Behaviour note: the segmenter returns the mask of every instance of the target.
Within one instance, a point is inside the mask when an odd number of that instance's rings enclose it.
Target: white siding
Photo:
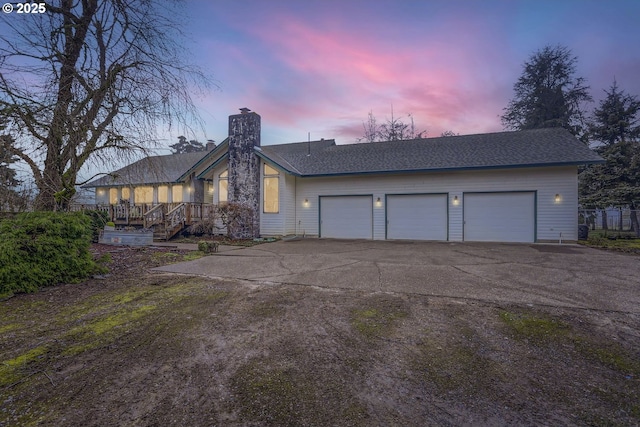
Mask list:
[[[288,174],[284,174],[284,190],[281,199],[281,204],[285,217],[285,227],[283,235],[292,235],[297,234],[296,219],[296,210],[298,207],[296,204],[296,178]]]
[[[563,240],[577,240],[577,167],[524,168],[507,170],[461,171],[442,173],[369,175],[311,178],[296,178],[296,221],[298,225],[297,234],[318,235],[319,214],[318,207],[319,196],[372,194],[374,202],[373,213],[373,239],[378,240],[385,240],[385,194],[436,193],[449,193],[449,241],[462,241],[463,227],[463,192],[516,191],[537,191],[536,207],[537,211],[537,241],[558,241],[561,232]],[[560,204],[554,201],[556,193],[562,197]],[[453,204],[454,196],[458,196],[458,205]],[[377,197],[381,197],[381,204],[376,203]],[[308,199],[308,204],[304,204],[304,199]]]

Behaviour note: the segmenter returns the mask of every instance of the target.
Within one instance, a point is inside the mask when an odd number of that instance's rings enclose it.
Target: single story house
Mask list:
[[[577,241],[578,223],[578,166],[604,160],[564,129],[555,128],[360,144],[338,145],[332,139],[260,146],[260,116],[243,108],[242,113],[229,116],[229,137],[219,145],[205,152],[144,159],[156,170],[157,178],[126,178],[135,164],[114,173],[117,178],[103,177],[87,185],[96,189],[96,203],[113,203],[122,198],[129,199],[132,203],[199,202],[218,204],[233,202],[252,208],[256,213],[252,229],[255,236],[276,236],[291,235],[382,240],[394,239],[453,241],[540,242]]]

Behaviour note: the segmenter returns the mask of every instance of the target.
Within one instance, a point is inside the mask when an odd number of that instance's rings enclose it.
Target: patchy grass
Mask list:
[[[323,375],[317,371],[317,367],[300,364],[296,366],[284,366],[277,360],[260,358],[251,360],[239,368],[229,381],[235,399],[231,402],[232,410],[239,412],[245,424],[250,420],[248,425],[285,426],[312,426],[329,425],[362,426],[371,425],[367,407],[342,387],[338,379],[330,375]]]
[[[148,251],[115,249],[114,258],[122,264],[110,276],[84,284],[60,286],[0,303],[0,344],[0,373],[0,425],[110,425],[116,413],[121,425],[239,425],[292,426],[309,425],[356,426],[381,425],[636,425],[640,422],[639,320],[635,314],[554,307],[533,307],[412,295],[317,289],[311,287],[234,282],[146,272],[146,266],[175,259]],[[134,267],[135,274],[120,273]],[[150,264],[135,264],[141,258]]]
[[[0,387],[7,386],[19,380],[20,376],[20,370],[24,371],[32,362],[36,360],[48,351],[47,346],[41,346],[32,349],[25,353],[11,359],[0,362]]]
[[[178,263],[179,262],[190,261],[201,258],[207,255],[203,252],[199,251],[192,251],[182,254],[183,253],[170,252],[155,252],[153,255],[153,259],[164,264]]]
[[[397,321],[407,317],[408,313],[402,303],[396,300],[383,298],[374,298],[368,302],[367,308],[356,308],[351,311],[351,323],[352,327],[367,339],[373,339],[387,336],[391,334]]]
[[[514,313],[507,311],[502,311],[499,315],[500,319],[510,328],[517,338],[527,339],[537,343],[545,343],[560,338],[566,337],[570,329],[568,325],[557,319],[541,315],[535,315],[527,313]]]
[[[582,240],[577,242],[583,245],[598,248],[631,253],[640,253],[640,239],[635,237],[635,235],[628,233],[607,232],[597,231],[590,231],[589,238],[585,241]]]
[[[271,240],[266,240],[243,239],[239,240],[231,239],[225,236],[199,236],[192,235],[184,237],[178,237],[170,240],[174,243],[193,243],[197,244],[201,241],[215,241],[221,245],[250,247],[279,240],[278,238]]]
[[[237,398],[240,412],[246,417],[267,425],[282,426],[294,426],[303,425],[302,415],[307,413],[316,401],[313,388],[308,380],[293,368],[268,368],[255,360],[241,367],[231,380]]]
[[[452,343],[442,344],[432,339],[427,338],[417,346],[418,352],[411,362],[413,369],[418,372],[420,379],[434,384],[440,393],[462,392],[468,395],[472,394],[483,395],[493,388],[493,384],[504,378],[504,373],[498,363],[482,355],[482,351],[469,343]]]
[[[588,334],[583,331],[577,330],[567,323],[551,317],[542,315],[522,312],[518,314],[506,311],[501,311],[499,316],[504,323],[508,325],[517,338],[527,339],[537,344],[550,343],[572,346],[583,356],[591,360],[627,375],[640,379],[640,359],[630,351],[617,342],[611,339],[605,340],[592,334]]]
[[[640,358],[634,355],[618,343],[614,341],[609,341],[605,343],[598,341],[597,343],[585,336],[578,336],[573,339],[574,344],[580,353],[586,357],[612,369],[614,369],[636,381],[640,380]]]

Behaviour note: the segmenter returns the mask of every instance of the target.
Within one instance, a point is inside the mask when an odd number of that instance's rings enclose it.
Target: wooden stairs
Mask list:
[[[160,240],[167,241],[184,229],[187,224],[187,211],[185,203],[181,203],[168,212],[165,212],[165,205],[158,205],[144,214],[144,227],[153,230],[154,240]]]

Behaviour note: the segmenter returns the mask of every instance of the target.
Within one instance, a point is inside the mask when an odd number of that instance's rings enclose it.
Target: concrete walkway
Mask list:
[[[265,284],[290,284],[365,291],[378,291],[469,299],[505,303],[544,305],[640,313],[640,257],[593,249],[576,245],[509,244],[430,242],[414,242],[302,239],[263,244],[249,248],[235,247],[221,249],[219,253],[193,261],[157,268],[153,271],[198,275],[214,278],[249,280]]]

